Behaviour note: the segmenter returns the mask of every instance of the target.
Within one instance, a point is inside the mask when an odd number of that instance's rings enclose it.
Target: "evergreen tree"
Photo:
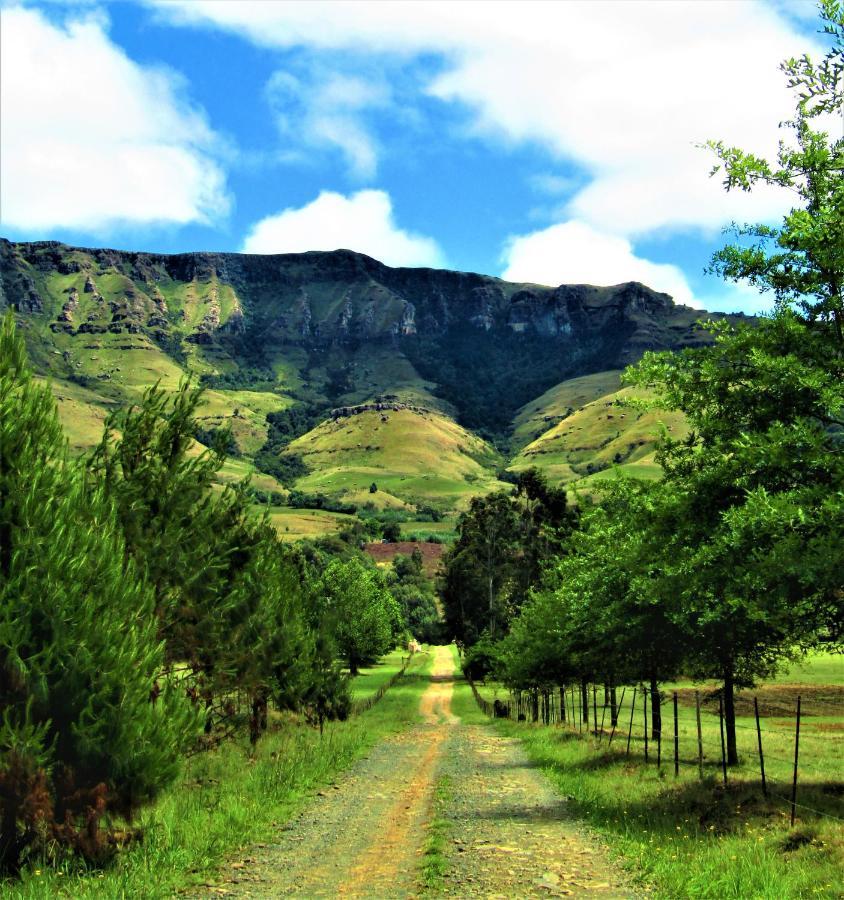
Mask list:
[[[91,857],[101,858],[106,849],[97,825],[105,813],[127,816],[152,799],[178,774],[181,749],[197,727],[195,717],[180,688],[161,676],[164,652],[156,637],[153,595],[126,554],[120,528],[103,491],[87,485],[80,469],[67,458],[66,445],[49,388],[35,383],[28,368],[22,339],[15,334],[13,316],[8,312],[0,329],[0,710],[0,867],[14,870],[29,846],[40,841],[70,844]]]
[[[124,531],[127,551],[155,589],[156,619],[170,669],[186,670],[188,690],[196,703],[204,703],[207,735],[224,725],[230,734],[242,715],[232,698],[242,693],[248,700],[251,739],[255,741],[266,726],[268,703],[294,708],[302,700],[311,676],[313,638],[302,617],[300,585],[295,565],[267,521],[256,518],[250,508],[250,492],[246,483],[215,490],[214,479],[224,459],[222,446],[196,453],[193,441],[202,392],[185,383],[170,397],[158,386],[148,389],[137,407],[118,411],[108,419],[103,440],[89,463],[93,480],[101,480],[115,502]]]

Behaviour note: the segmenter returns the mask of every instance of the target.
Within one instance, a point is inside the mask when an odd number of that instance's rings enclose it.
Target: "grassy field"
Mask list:
[[[371,666],[361,668],[357,676],[352,680],[351,691],[353,701],[365,700],[373,695],[400,671],[409,654],[402,648],[396,648]]]
[[[633,870],[661,896],[726,898],[841,897],[844,887],[844,656],[819,655],[767,684],[738,696],[737,734],[741,765],[729,768],[726,788],[722,780],[719,719],[712,699],[703,704],[702,729],[704,752],[703,779],[699,774],[693,686],[686,682],[664,686],[662,765],[656,766],[657,746],[649,739],[649,762],[645,764],[642,695],[637,693],[629,755],[625,754],[633,694],[628,687],[611,750],[608,746],[610,729],[607,714],[600,740],[564,728],[500,721],[495,726],[522,739],[530,756],[571,800],[570,808],[602,832]],[[798,691],[803,699],[796,826],[791,829],[789,802],[794,750],[794,710]],[[769,791],[767,800],[762,794],[752,697],[758,694]],[[672,691],[678,690],[679,776],[674,777]],[[477,715],[464,692],[460,714]],[[481,692],[490,699],[496,695],[496,686],[486,685]],[[598,724],[602,717],[602,691],[598,690]],[[697,686],[705,698],[706,684]]]
[[[0,895],[17,900],[59,897],[82,898],[166,898],[189,886],[208,883],[228,857],[272,836],[273,830],[294,815],[318,789],[331,782],[378,741],[417,721],[420,694],[427,687],[431,656],[423,652],[415,655],[405,676],[369,711],[346,722],[327,723],[322,739],[318,731],[291,717],[278,717],[275,729],[262,740],[253,759],[248,752],[248,743],[231,743],[189,761],[182,781],[163,796],[156,806],[144,813],[137,824],[144,826],[145,840],[121,852],[112,866],[103,871],[86,870],[71,862],[57,869],[46,868],[34,860],[19,882],[0,883]]]
[[[320,510],[295,509],[286,507],[271,507],[270,512],[270,519],[282,540],[293,541],[305,538],[314,538],[322,535],[338,533],[343,527],[354,521],[355,517],[351,515]]]
[[[427,577],[434,578],[438,573],[442,556],[446,548],[443,543],[416,542],[398,542],[394,543],[372,542],[364,545],[365,552],[371,556],[379,566],[391,565],[397,555],[411,556],[416,550],[422,555],[422,570]]]

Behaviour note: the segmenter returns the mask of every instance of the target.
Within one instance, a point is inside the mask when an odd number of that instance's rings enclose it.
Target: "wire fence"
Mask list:
[[[767,715],[760,714],[760,698],[741,695],[741,715],[736,715],[734,744],[730,737],[722,691],[686,691],[656,692],[656,710],[653,690],[647,685],[608,686],[587,684],[514,692],[489,699],[470,681],[477,706],[490,717],[557,727],[589,740],[595,748],[629,757],[643,755],[645,762],[673,769],[675,776],[688,776],[694,768],[699,779],[715,776],[726,785],[739,774],[744,782],[757,776],[763,796],[787,807],[793,826],[798,810],[838,822],[844,822],[844,690],[836,687],[826,694],[810,685],[802,686],[808,698],[797,692],[790,715],[786,715],[782,698],[772,707],[770,693],[765,699]],[[730,761],[730,756],[738,756],[739,770]]]
[[[384,684],[374,693],[370,696],[361,700],[355,701],[351,704],[350,715],[356,716],[373,708],[383,697],[389,689],[395,685],[397,681],[403,677],[414,655],[414,650],[411,649],[408,656],[402,660],[402,667]]]

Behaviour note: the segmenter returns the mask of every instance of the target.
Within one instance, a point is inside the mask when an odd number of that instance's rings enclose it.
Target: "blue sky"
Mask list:
[[[0,15],[2,41],[0,231],[3,236],[166,252],[193,250],[280,252],[351,247],[395,265],[436,265],[543,283],[643,281],[686,302],[712,309],[764,310],[767,300],[702,273],[724,225],[736,221],[777,220],[789,199],[771,192],[729,196],[707,174],[712,159],[694,144],[715,137],[771,156],[791,103],[776,65],[785,56],[821,49],[811,2],[731,2],[473,3],[287,2],[236,0],[150,0],[140,3],[4,3]]]

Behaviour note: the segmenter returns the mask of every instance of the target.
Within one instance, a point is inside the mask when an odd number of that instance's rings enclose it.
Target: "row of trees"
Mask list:
[[[568,536],[578,521],[578,510],[568,504],[566,491],[549,486],[537,469],[529,469],[518,476],[512,491],[500,491],[472,499],[469,509],[458,520],[456,541],[443,558],[443,577],[440,588],[447,628],[456,639],[466,645],[475,645],[483,635],[488,642],[504,635],[510,622],[525,601],[531,588],[538,584],[546,561],[562,553]]]
[[[350,700],[341,659],[352,669],[389,649],[406,630],[401,610],[376,568],[357,559],[331,561],[324,552],[285,549],[268,519],[254,514],[247,484],[221,488],[215,481],[226,452],[225,434],[208,450],[194,443],[201,391],[184,384],[172,396],[153,386],[136,406],[109,415],[101,443],[87,460],[70,458],[50,389],[33,378],[10,311],[0,327],[0,807],[0,869],[14,870],[33,846],[57,841],[96,859],[108,852],[107,837],[98,826],[103,815],[129,817],[175,780],[183,757],[246,730],[253,745],[267,727],[269,707],[300,710],[315,722],[348,715]]]
[[[844,9],[829,1],[822,6],[824,25],[834,47],[820,65],[805,57],[782,65],[797,98],[795,119],[786,124],[794,139],[781,143],[777,165],[713,142],[727,187],[748,190],[761,183],[788,188],[803,201],[786,216],[781,227],[749,226],[737,230],[739,242],[715,254],[712,269],[730,280],[748,282],[774,295],[776,311],[752,324],[709,323],[713,345],[676,354],[648,354],[625,374],[626,382],[655,390],[660,406],[685,413],[691,430],[685,438],[662,437],[658,455],[665,477],[653,485],[621,479],[605,483],[600,506],[589,509],[512,624],[511,630],[491,655],[503,679],[516,690],[574,683],[646,683],[653,693],[654,729],[659,729],[658,682],[683,674],[722,682],[729,762],[736,763],[734,691],[774,672],[785,661],[817,646],[840,647],[844,638],[844,142],[822,130],[823,116],[844,111]]]

